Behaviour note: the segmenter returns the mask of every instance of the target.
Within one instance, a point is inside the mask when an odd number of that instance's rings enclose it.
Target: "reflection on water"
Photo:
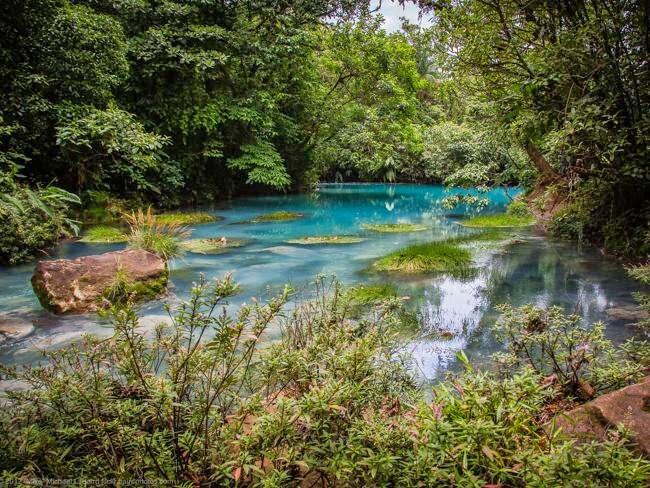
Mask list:
[[[252,239],[249,245],[218,255],[190,254],[171,263],[171,285],[169,301],[175,302],[186,297],[192,283],[201,272],[210,278],[232,272],[244,291],[230,303],[233,308],[253,297],[263,298],[277,292],[287,281],[304,290],[318,273],[334,274],[346,284],[369,281],[385,281],[387,277],[370,274],[364,271],[375,258],[410,243],[442,239],[471,232],[457,224],[470,210],[463,208],[448,212],[439,203],[446,195],[442,187],[433,185],[348,185],[323,185],[316,194],[248,198],[235,200],[225,207],[206,209],[224,217],[223,221],[197,226],[193,232],[193,238],[226,236]],[[609,337],[618,341],[630,335],[633,328],[619,321],[607,321],[606,308],[633,304],[632,292],[639,286],[626,277],[622,268],[591,250],[578,251],[575,247],[536,236],[532,231],[520,232],[512,244],[500,247],[487,242],[474,245],[476,273],[463,279],[440,275],[391,278],[417,311],[421,321],[421,331],[405,346],[413,353],[418,369],[425,379],[435,379],[442,371],[455,365],[455,353],[462,348],[475,363],[481,364],[499,347],[488,327],[496,318],[495,305],[506,302],[516,305],[532,303],[542,306],[556,304],[581,315],[588,321],[605,320]],[[58,347],[76,340],[84,333],[109,336],[111,326],[94,316],[53,316],[40,308],[29,284],[33,264],[0,269],[0,320],[22,321],[34,325],[33,332],[20,340],[0,343],[0,361],[23,364],[39,360],[38,350]],[[288,244],[288,240],[303,237],[335,234],[362,235],[368,239],[358,244],[305,246]],[[430,230],[407,234],[378,234],[363,230],[360,224],[369,223],[425,223]],[[74,257],[120,249],[121,245],[96,245],[71,242],[59,246],[54,257]],[[303,219],[287,222],[232,225],[278,209],[305,214]],[[165,316],[160,301],[143,305],[144,326],[150,328]],[[484,212],[502,211],[509,200],[500,189],[488,194],[491,204]]]

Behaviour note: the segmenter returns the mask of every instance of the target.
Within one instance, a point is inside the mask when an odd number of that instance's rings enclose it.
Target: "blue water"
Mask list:
[[[251,240],[250,244],[219,255],[188,254],[171,262],[171,282],[169,300],[173,304],[186,297],[192,283],[203,272],[209,279],[231,272],[242,287],[242,293],[230,302],[232,309],[254,297],[263,299],[279,291],[286,282],[298,289],[297,298],[308,295],[309,285],[318,274],[334,275],[345,284],[390,280],[396,284],[420,319],[421,328],[406,339],[405,348],[414,354],[417,371],[424,379],[434,379],[455,363],[455,351],[462,349],[478,364],[485,363],[490,354],[499,348],[488,326],[497,316],[493,307],[500,303],[549,305],[556,304],[580,314],[588,321],[604,320],[608,325],[608,336],[618,341],[634,333],[630,325],[608,319],[607,308],[633,305],[632,293],[639,287],[626,277],[620,265],[589,249],[580,250],[569,244],[550,240],[530,230],[516,231],[517,242],[506,246],[484,243],[473,246],[477,274],[464,279],[441,275],[401,277],[368,273],[367,269],[374,259],[409,243],[436,240],[473,232],[459,225],[458,220],[476,211],[468,208],[449,210],[442,207],[441,200],[450,193],[435,185],[342,184],[321,186],[315,194],[240,198],[222,206],[202,209],[223,217],[219,222],[195,226],[191,237],[243,237]],[[0,362],[26,364],[39,360],[38,350],[60,347],[76,340],[84,333],[106,336],[111,333],[111,326],[93,315],[59,317],[42,310],[31,290],[30,279],[34,264],[0,269],[0,320],[24,320],[35,326],[27,337],[0,345]],[[124,245],[100,245],[68,242],[59,246],[51,256],[69,258],[121,249]],[[348,245],[298,245],[286,243],[290,239],[320,235],[359,235],[367,238],[364,242]],[[364,231],[360,224],[369,223],[425,223],[428,231],[402,234],[384,234]],[[240,223],[258,215],[280,210],[304,213],[304,218],[295,221],[249,224]],[[146,328],[165,318],[161,300],[142,305],[143,324]],[[510,199],[503,190],[496,189],[487,194],[490,203],[483,213],[502,212]],[[454,332],[452,340],[438,340],[436,332],[444,329]],[[278,331],[270,331],[270,341]]]

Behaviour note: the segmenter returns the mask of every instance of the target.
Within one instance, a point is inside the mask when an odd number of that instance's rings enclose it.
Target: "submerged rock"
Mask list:
[[[30,335],[34,330],[34,325],[28,320],[15,317],[0,316],[0,345],[6,342],[11,342],[18,341]]]
[[[650,376],[647,376],[644,380],[638,383],[599,397],[558,417],[555,424],[565,433],[581,442],[586,442],[605,439],[607,431],[621,424],[631,431],[633,436],[641,451],[647,455],[650,454]]]
[[[126,250],[82,257],[70,260],[62,259],[38,262],[32,280],[34,291],[44,307],[56,313],[76,313],[93,312],[99,308],[102,296],[115,282],[118,272],[122,272],[128,284],[129,291],[135,293],[138,298],[152,298],[164,291],[167,285],[168,273],[164,260],[152,253],[142,250]]]
[[[643,320],[647,320],[650,316],[647,311],[635,306],[630,307],[614,307],[606,309],[605,312],[610,319],[617,320],[622,320],[630,322],[638,322]]]
[[[183,248],[192,253],[201,254],[220,254],[234,248],[238,248],[246,245],[250,243],[251,239],[218,237],[210,237],[208,238],[190,239],[182,243]]]

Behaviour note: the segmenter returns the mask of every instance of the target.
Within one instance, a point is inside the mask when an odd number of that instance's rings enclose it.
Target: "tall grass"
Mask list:
[[[189,236],[190,232],[188,228],[175,221],[167,222],[168,221],[160,222],[157,217],[152,211],[151,206],[145,211],[141,209],[124,214],[124,219],[128,225],[129,231],[127,236],[129,248],[143,249],[151,252],[166,260],[182,255],[184,251],[181,241]]]

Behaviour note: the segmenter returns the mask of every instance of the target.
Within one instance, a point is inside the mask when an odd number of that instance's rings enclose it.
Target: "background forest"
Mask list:
[[[127,207],[151,204],[159,208],[206,203],[246,192],[306,191],[319,181],[394,181],[439,182],[460,187],[523,183],[531,192],[541,214],[555,217],[548,227],[558,235],[593,242],[613,252],[639,257],[649,252],[648,155],[650,86],[648,78],[649,15],[647,2],[615,0],[574,2],[501,0],[419,1],[423,16],[432,22],[426,29],[405,22],[401,32],[389,34],[382,29],[381,18],[366,1],[80,0],[7,0],[0,7],[0,83],[0,178],[2,226],[2,262],[18,262],[75,228],[68,209],[104,207],[123,198]]]

